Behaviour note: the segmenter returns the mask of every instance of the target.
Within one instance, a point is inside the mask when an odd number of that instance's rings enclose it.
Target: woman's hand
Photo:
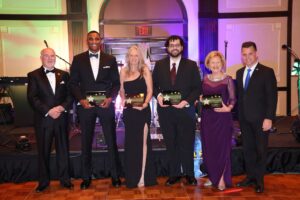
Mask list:
[[[203,99],[203,95],[200,95],[199,98],[199,100],[202,104]]]
[[[121,98],[121,102],[120,103],[122,108],[125,109],[126,109],[125,104],[125,99]]]
[[[142,103],[144,104],[140,107],[138,107],[134,106],[133,108],[141,111],[142,110],[148,107],[148,103],[144,102],[146,103]]]
[[[223,103],[223,100],[222,103],[222,107],[220,108],[214,108],[214,111],[217,112],[231,112],[232,108],[232,106],[231,105],[227,106]]]

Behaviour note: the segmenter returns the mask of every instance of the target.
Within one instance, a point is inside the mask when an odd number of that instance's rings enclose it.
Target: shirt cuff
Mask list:
[[[161,94],[160,92],[157,96],[158,99],[159,96],[163,96],[162,92]]]

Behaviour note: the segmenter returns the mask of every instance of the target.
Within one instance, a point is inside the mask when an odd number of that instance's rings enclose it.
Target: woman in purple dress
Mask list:
[[[236,101],[234,83],[231,77],[225,74],[223,71],[225,64],[224,56],[219,51],[212,51],[206,56],[205,63],[206,67],[210,69],[212,73],[203,78],[203,95],[213,95],[217,94],[222,96],[222,108],[203,108],[201,115],[201,134],[203,157],[204,162],[208,175],[209,180],[203,186],[208,186],[212,185],[216,187],[221,191],[232,186],[231,173],[231,142],[233,126],[231,111]],[[199,100],[202,101],[202,95]]]

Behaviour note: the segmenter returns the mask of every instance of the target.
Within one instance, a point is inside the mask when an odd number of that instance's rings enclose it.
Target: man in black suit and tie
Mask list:
[[[81,189],[86,189],[91,185],[92,167],[92,143],[95,127],[96,119],[98,116],[102,126],[106,142],[108,146],[109,162],[109,167],[112,179],[112,185],[116,187],[120,187],[121,183],[119,176],[119,160],[116,142],[116,129],[114,103],[111,102],[117,97],[120,86],[118,67],[115,57],[104,53],[100,51],[101,39],[99,33],[95,31],[90,31],[87,35],[87,42],[89,50],[75,56],[72,63],[71,70],[71,76],[69,84],[70,89],[73,95],[80,105],[77,107],[78,111],[82,137],[82,153],[81,157],[82,161],[82,178]],[[100,102],[96,105],[91,105],[87,99],[87,93],[92,91],[98,91],[105,92],[106,97],[103,102]]]
[[[165,184],[168,186],[180,181],[182,173],[186,176],[186,183],[190,185],[197,185],[197,181],[194,176],[194,166],[193,157],[194,153],[195,125],[196,121],[195,114],[194,102],[198,99],[202,89],[201,86],[201,80],[199,70],[195,62],[182,57],[184,43],[181,37],[175,35],[169,37],[166,41],[165,46],[169,55],[168,57],[156,62],[153,73],[154,94],[157,99],[158,105],[157,109],[159,118],[159,121],[166,145],[169,164],[169,177]],[[181,93],[181,100],[178,104],[169,106],[163,103],[163,91],[177,91]]]
[[[264,175],[266,167],[266,163],[269,131],[272,126],[272,120],[274,120],[276,114],[277,96],[277,83],[273,69],[265,66],[259,63],[258,60],[256,44],[250,41],[242,43],[241,54],[243,63],[245,66],[237,71],[236,76],[238,87],[238,105],[239,119],[242,136],[243,148],[247,177],[236,185],[239,187],[255,185],[255,190],[258,194],[264,191]]]
[[[54,50],[50,48],[42,49],[40,58],[42,63],[41,67],[29,73],[28,74],[28,86],[27,93],[28,99],[34,111],[35,130],[38,152],[39,178],[39,184],[35,192],[42,192],[49,186],[50,178],[50,172],[49,165],[51,149],[53,138],[55,138],[56,162],[58,169],[58,176],[62,186],[69,189],[73,188],[73,185],[70,180],[69,171],[68,133],[68,115],[67,111],[70,107],[73,101],[72,97],[68,91],[67,86],[69,79],[69,75],[67,72],[54,68],[56,57]]]

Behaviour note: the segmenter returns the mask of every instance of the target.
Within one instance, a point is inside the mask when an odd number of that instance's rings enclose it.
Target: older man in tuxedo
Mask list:
[[[185,175],[187,185],[197,185],[197,181],[194,176],[194,166],[193,159],[196,121],[194,103],[199,97],[200,93],[202,92],[199,68],[197,66],[196,62],[190,60],[182,57],[184,43],[181,37],[174,35],[168,38],[165,44],[169,56],[156,62],[153,73],[154,96],[157,97],[158,106],[157,108],[159,117],[159,121],[166,145],[169,164],[169,178],[166,182],[166,185],[172,185],[181,180],[181,175]],[[164,98],[162,93],[166,91],[180,92],[181,96],[181,100],[178,104],[170,105],[165,105],[163,101]]]
[[[255,191],[261,194],[264,190],[264,175],[266,168],[266,160],[267,156],[269,131],[272,126],[272,121],[275,118],[277,101],[277,83],[273,69],[265,66],[258,62],[258,57],[256,44],[251,41],[242,43],[241,53],[242,61],[245,66],[237,71],[236,76],[238,87],[238,107],[239,119],[242,135],[243,148],[247,177],[236,185],[239,187],[255,185]]]
[[[73,188],[73,185],[70,180],[69,171],[68,133],[68,113],[67,111],[70,107],[73,101],[72,97],[68,91],[67,86],[69,79],[69,75],[67,72],[54,68],[56,57],[54,50],[50,48],[46,48],[41,51],[40,59],[42,63],[41,67],[29,73],[28,74],[28,89],[27,91],[28,99],[34,111],[34,122],[38,151],[39,179],[39,184],[35,192],[42,192],[49,186],[50,178],[50,174],[49,164],[51,149],[53,138],[55,138],[56,162],[58,169],[58,176],[62,186],[69,189]]]
[[[80,125],[82,134],[82,141],[81,145],[82,153],[81,157],[82,161],[82,178],[81,189],[86,189],[91,185],[92,169],[92,143],[94,132],[96,119],[98,116],[102,126],[105,138],[108,148],[109,168],[113,186],[118,187],[122,184],[119,178],[119,167],[120,167],[117,147],[116,142],[116,132],[115,113],[113,100],[116,98],[120,87],[119,74],[116,58],[101,51],[100,50],[101,41],[100,34],[95,31],[90,31],[87,35],[87,40],[88,50],[74,57],[71,67],[71,75],[69,87],[78,104],[77,110],[78,109]],[[105,99],[94,104],[91,104],[86,95],[92,92],[105,93]]]

